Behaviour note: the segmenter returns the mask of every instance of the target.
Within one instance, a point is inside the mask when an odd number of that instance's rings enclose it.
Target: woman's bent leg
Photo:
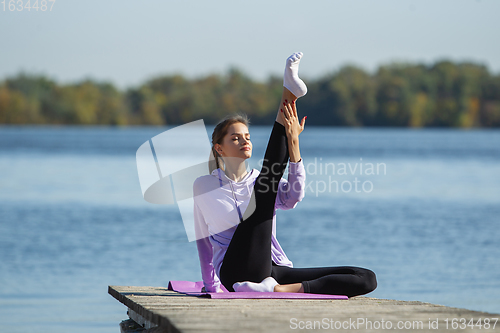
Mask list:
[[[297,268],[273,265],[272,270],[272,275],[278,283],[283,284],[302,283],[305,293],[344,295],[351,297],[366,294],[374,290],[377,286],[376,274],[370,270],[363,268],[347,266],[337,267]]]

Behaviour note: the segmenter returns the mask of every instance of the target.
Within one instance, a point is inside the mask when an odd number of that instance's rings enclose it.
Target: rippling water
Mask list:
[[[278,211],[278,238],[295,267],[353,265],[370,268],[377,274],[379,286],[370,296],[384,298],[422,301],[500,314],[500,224],[500,131],[489,130],[411,129],[353,129],[308,127],[301,136],[301,152],[307,171],[307,196],[292,211]],[[11,332],[118,332],[118,323],[126,317],[126,307],[107,294],[107,285],[139,285],[166,286],[169,280],[201,280],[195,243],[187,242],[177,206],[157,206],[146,203],[142,198],[135,163],[135,151],[144,142],[168,128],[24,127],[0,127],[0,318],[3,330]],[[254,149],[251,167],[258,168],[272,127],[250,127]],[[367,174],[370,164],[378,164],[380,171]],[[214,127],[206,127],[209,134]]]

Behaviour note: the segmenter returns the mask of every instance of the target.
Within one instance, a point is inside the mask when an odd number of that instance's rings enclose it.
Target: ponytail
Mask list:
[[[220,168],[224,171],[224,165],[222,157],[219,154],[215,149],[212,145],[212,147],[211,152],[209,158],[209,173],[211,174],[213,170]]]

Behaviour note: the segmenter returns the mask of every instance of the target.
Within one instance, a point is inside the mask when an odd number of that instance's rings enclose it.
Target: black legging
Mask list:
[[[275,121],[265,154],[262,169],[256,180],[251,200],[255,200],[255,209],[253,213],[237,226],[224,257],[220,272],[220,279],[223,285],[230,291],[234,291],[232,285],[236,282],[248,281],[260,282],[267,277],[272,276],[280,284],[302,283],[305,292],[312,293],[346,295],[350,297],[365,294],[374,290],[377,285],[375,274],[371,271],[363,268],[348,267],[292,268],[284,266],[277,266],[271,259],[271,247],[272,225],[275,202],[279,183],[289,160],[288,143],[284,126]]]

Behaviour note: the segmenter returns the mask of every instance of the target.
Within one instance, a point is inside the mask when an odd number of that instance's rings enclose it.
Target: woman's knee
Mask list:
[[[369,293],[373,291],[377,288],[377,281],[376,276],[374,272],[368,269],[364,269],[363,279],[363,283],[362,286],[364,292],[363,294]]]

